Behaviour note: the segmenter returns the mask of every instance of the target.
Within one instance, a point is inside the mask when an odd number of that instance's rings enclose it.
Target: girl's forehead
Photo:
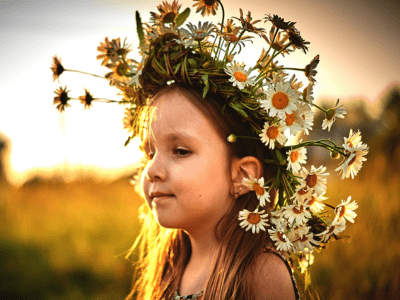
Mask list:
[[[179,138],[188,140],[189,139],[196,140],[203,143],[216,142],[217,139],[222,139],[217,129],[208,117],[194,104],[186,98],[184,94],[180,93],[168,92],[170,93],[161,94],[154,103],[153,110],[148,116],[145,126],[142,140],[146,141],[155,139],[176,140]]]

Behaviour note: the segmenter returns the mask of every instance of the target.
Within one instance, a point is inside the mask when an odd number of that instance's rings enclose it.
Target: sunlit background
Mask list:
[[[105,37],[126,39],[133,47],[130,58],[139,60],[134,11],[139,10],[143,21],[149,21],[150,14],[161,1],[72,1],[44,0],[40,1],[0,1],[0,71],[0,212],[0,266],[10,274],[0,288],[0,297],[7,291],[33,300],[37,294],[43,299],[121,299],[127,294],[133,270],[122,254],[129,248],[137,234],[137,208],[141,201],[128,181],[140,156],[136,139],[124,148],[128,133],[122,129],[123,106],[115,104],[96,103],[87,111],[77,100],[61,114],[52,104],[55,89],[67,85],[71,97],[79,98],[88,87],[94,96],[118,101],[117,89],[109,86],[106,80],[72,72],[63,72],[59,81],[53,82],[50,68],[53,55],[57,55],[66,69],[85,71],[102,76],[109,71],[96,59],[98,47]],[[317,257],[314,276],[323,296],[329,299],[346,299],[345,295],[353,288],[353,294],[366,299],[400,294],[399,278],[400,242],[398,235],[400,228],[399,162],[400,76],[400,5],[395,1],[326,1],[225,1],[225,17],[239,16],[239,8],[251,12],[254,21],[270,13],[295,22],[303,37],[311,42],[307,56],[301,50],[277,60],[287,66],[303,68],[319,53],[314,100],[329,108],[338,98],[349,110],[348,118],[334,122],[330,137],[339,143],[351,128],[360,130],[372,150],[358,178],[340,181],[333,175],[327,191],[334,205],[351,194],[360,205],[358,218],[348,233],[355,236],[350,244],[335,243],[325,251],[331,254]],[[239,57],[248,67],[255,63],[263,44],[259,41],[257,47],[248,44]],[[317,163],[328,164],[333,173],[338,161],[329,162],[325,156],[316,151]],[[191,21],[195,23],[204,19],[192,9]],[[320,116],[313,123],[317,135],[322,122]],[[220,22],[221,12],[219,8],[217,17],[208,17],[213,22]],[[192,5],[192,1],[180,1],[184,7]],[[298,79],[307,82],[301,73]],[[361,276],[357,282],[356,272]]]

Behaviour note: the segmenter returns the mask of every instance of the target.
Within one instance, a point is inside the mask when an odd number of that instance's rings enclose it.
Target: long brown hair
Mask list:
[[[268,233],[263,231],[257,234],[245,230],[239,226],[238,214],[242,209],[254,210],[259,202],[255,193],[250,192],[239,197],[233,201],[231,206],[217,224],[215,232],[216,239],[219,243],[215,264],[208,281],[204,295],[204,300],[218,299],[222,300],[235,299],[252,300],[256,298],[253,289],[254,282],[253,277],[256,265],[256,259],[261,253],[264,247],[273,247]],[[132,290],[125,300],[141,299],[145,300],[152,299],[172,299],[172,295],[178,286],[191,254],[191,243],[188,235],[182,229],[169,229],[161,227],[156,221],[145,200],[139,209],[139,217],[141,224],[141,231],[130,251],[131,255],[139,244],[139,256],[135,264],[134,280]],[[228,104],[225,108],[224,114],[221,113],[225,101],[218,95],[214,94],[203,98],[200,92],[193,88],[177,84],[171,84],[160,89],[153,97],[153,101],[141,111],[142,118],[138,118],[138,122],[145,122],[148,126],[149,111],[160,92],[167,93],[175,91],[183,92],[191,102],[201,110],[215,126],[225,140],[232,133],[238,136],[253,136],[251,125],[245,120],[239,120],[236,113]],[[233,143],[229,143],[229,155],[230,167],[234,157],[241,158],[247,156],[255,156],[263,165],[263,177],[267,180],[275,176],[277,171],[273,165],[263,163],[266,158],[270,159],[268,150],[259,140],[242,138]],[[272,209],[273,201],[263,208],[267,213]],[[271,192],[271,199],[275,199],[275,193]],[[264,124],[260,124],[261,129]]]

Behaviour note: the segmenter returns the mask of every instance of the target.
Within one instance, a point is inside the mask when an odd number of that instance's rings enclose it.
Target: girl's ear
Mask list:
[[[251,156],[247,156],[240,159],[235,158],[232,165],[232,180],[234,184],[234,194],[238,196],[248,193],[250,191],[248,187],[242,183],[242,179],[252,177],[258,179],[262,176],[262,172],[263,170],[261,162],[255,157]]]

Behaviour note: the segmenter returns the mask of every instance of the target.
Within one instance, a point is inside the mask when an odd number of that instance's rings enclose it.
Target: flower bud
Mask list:
[[[335,109],[333,108],[332,108],[328,110],[326,114],[326,119],[329,120],[330,120],[334,117],[335,113]]]
[[[234,57],[232,54],[231,55],[227,55],[226,60],[227,58],[227,62],[232,62]]]
[[[228,136],[227,141],[231,143],[235,143],[237,139],[237,136],[233,134],[232,134]]]
[[[202,66],[204,67],[202,68],[206,68],[210,66],[210,63],[209,62],[205,62]]]
[[[340,157],[340,156],[339,152],[335,151],[334,151],[330,153],[330,156],[334,159],[339,159]]]

